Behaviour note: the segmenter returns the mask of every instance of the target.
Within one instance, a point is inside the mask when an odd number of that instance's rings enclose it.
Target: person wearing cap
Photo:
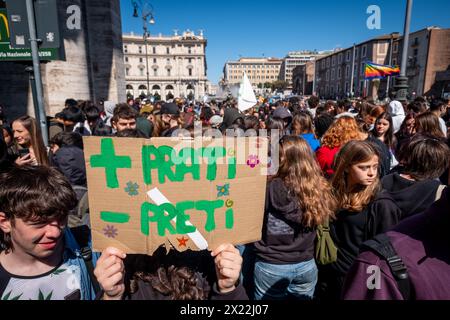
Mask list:
[[[162,137],[171,137],[176,130],[181,128],[182,124],[182,120],[180,116],[180,110],[178,106],[174,103],[165,103],[161,108],[160,115],[161,113],[161,118],[166,127],[166,128],[161,134]]]

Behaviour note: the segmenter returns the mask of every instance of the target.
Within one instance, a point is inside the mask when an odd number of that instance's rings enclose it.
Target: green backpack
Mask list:
[[[338,250],[333,241],[330,234],[329,222],[328,218],[323,224],[317,227],[317,236],[315,250],[315,257],[317,264],[322,265],[326,265],[335,262],[337,259],[337,250]]]

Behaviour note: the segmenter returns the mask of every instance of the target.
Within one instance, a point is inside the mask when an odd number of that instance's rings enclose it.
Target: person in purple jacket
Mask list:
[[[409,300],[450,300],[450,252],[449,248],[450,240],[450,190],[448,186],[443,192],[441,199],[431,206],[428,211],[405,220],[386,234],[394,249],[406,268],[409,279]],[[364,251],[358,257],[347,275],[343,292],[343,299],[348,300],[404,300],[401,290],[387,262],[372,251]]]

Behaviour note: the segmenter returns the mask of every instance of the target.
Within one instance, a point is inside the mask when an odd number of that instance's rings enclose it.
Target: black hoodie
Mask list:
[[[227,109],[226,110],[225,108],[223,121],[221,127],[222,130],[225,130],[231,127],[238,118],[244,118],[244,117],[239,111],[239,110],[233,107]]]
[[[312,228],[306,228],[302,225],[303,213],[296,200],[290,194],[284,183],[281,179],[277,178],[268,183],[266,197],[265,211],[262,236],[262,240],[255,243],[255,254],[263,261],[274,264],[290,264],[313,260],[314,244],[316,233]]]
[[[397,172],[384,177],[382,181],[383,190],[377,198],[376,205],[372,207],[369,214],[368,227],[368,237],[370,238],[378,234],[388,231],[402,220],[411,216],[425,212],[436,200],[436,194],[441,182],[436,180],[412,181],[401,177]]]

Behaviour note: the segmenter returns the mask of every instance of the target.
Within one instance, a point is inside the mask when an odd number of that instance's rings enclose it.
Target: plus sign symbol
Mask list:
[[[113,189],[119,188],[119,183],[117,175],[117,169],[130,169],[132,166],[131,158],[128,156],[116,156],[113,141],[110,137],[106,139],[102,139],[101,144],[101,154],[91,156],[90,160],[92,168],[105,168],[106,179],[107,187]]]

